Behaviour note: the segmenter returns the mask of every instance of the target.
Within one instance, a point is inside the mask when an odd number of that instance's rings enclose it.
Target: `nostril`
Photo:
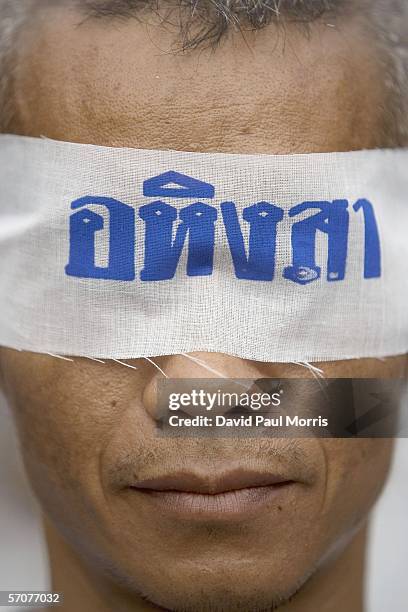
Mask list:
[[[260,378],[254,381],[254,386],[258,387],[262,391],[270,395],[277,393],[281,390],[281,385],[282,381],[281,379],[265,378]]]

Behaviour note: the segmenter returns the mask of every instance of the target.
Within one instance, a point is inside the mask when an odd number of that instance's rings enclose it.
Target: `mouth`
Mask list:
[[[240,470],[220,475],[213,475],[204,478],[192,473],[178,473],[148,480],[139,481],[131,485],[129,489],[151,503],[159,511],[166,514],[176,515],[180,518],[195,519],[213,519],[244,518],[274,504],[278,506],[283,497],[299,483],[281,476],[244,471]]]

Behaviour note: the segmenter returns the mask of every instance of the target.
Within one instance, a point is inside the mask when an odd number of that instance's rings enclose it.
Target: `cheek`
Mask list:
[[[324,372],[325,377],[330,378],[350,378],[359,379],[357,378],[399,379],[406,378],[408,363],[408,358],[406,354],[400,356],[390,357],[382,359],[368,359],[370,358],[340,361],[317,364]]]
[[[365,516],[379,495],[384,484],[390,467],[394,442],[390,439],[331,439],[323,442],[323,446],[327,465],[327,475],[325,497],[322,513],[330,512],[334,507],[334,515],[339,526],[346,521],[350,523],[351,528],[358,525]]]
[[[101,479],[101,466],[103,454],[127,417],[130,400],[141,394],[138,377],[131,376],[125,368],[75,358],[72,363],[46,356],[0,350],[0,364],[4,379],[6,396],[15,417],[23,459],[32,487],[46,514],[66,538],[89,555],[92,541],[104,545],[103,533],[109,532],[111,518],[109,501],[105,496]]]
[[[73,363],[63,361],[46,356],[8,351],[2,354],[2,366],[6,394],[14,414],[25,464],[35,486],[45,482],[56,484],[63,489],[77,488],[80,482],[90,482],[98,478],[98,466],[99,456],[119,426],[126,410],[128,393],[135,393],[121,372],[105,364],[101,370],[94,363],[76,358]]]

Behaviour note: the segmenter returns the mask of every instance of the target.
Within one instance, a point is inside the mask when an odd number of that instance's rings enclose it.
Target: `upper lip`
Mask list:
[[[210,474],[203,476],[189,472],[179,472],[154,478],[139,481],[132,483],[131,488],[135,488],[140,490],[163,491],[178,491],[188,493],[215,495],[231,491],[250,488],[270,486],[292,482],[294,481],[276,474],[263,473],[241,470],[236,470],[222,474]]]

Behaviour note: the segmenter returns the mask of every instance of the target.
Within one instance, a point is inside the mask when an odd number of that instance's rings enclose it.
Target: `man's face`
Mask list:
[[[390,459],[391,443],[379,440],[265,439],[164,439],[155,435],[155,385],[162,374],[147,360],[132,360],[135,370],[113,362],[99,363],[77,357],[70,361],[1,349],[0,364],[5,391],[14,409],[26,466],[36,492],[50,520],[95,571],[99,569],[161,606],[172,609],[205,610],[209,600],[213,610],[261,609],[293,594],[317,568],[340,553],[365,519],[385,479]],[[156,27],[152,15],[147,21],[83,22],[77,13],[66,10],[47,11],[27,36],[15,86],[18,108],[17,133],[70,141],[141,148],[248,153],[278,153],[350,150],[381,146],[387,97],[376,51],[358,21],[341,23],[337,29],[323,23],[313,25],[308,36],[293,25],[280,30],[273,25],[258,33],[234,34],[217,49],[177,55],[168,52],[175,36],[171,28]],[[223,355],[195,353],[195,357],[227,376],[237,378],[286,377],[307,375],[299,366],[251,362]],[[390,377],[403,375],[405,357],[382,361],[368,360],[319,364],[328,377]],[[181,355],[154,359],[169,377],[196,378],[210,376],[200,365]],[[284,485],[209,496],[227,488],[226,480],[244,477],[252,480],[274,476]],[[181,493],[157,492],[170,484]]]

